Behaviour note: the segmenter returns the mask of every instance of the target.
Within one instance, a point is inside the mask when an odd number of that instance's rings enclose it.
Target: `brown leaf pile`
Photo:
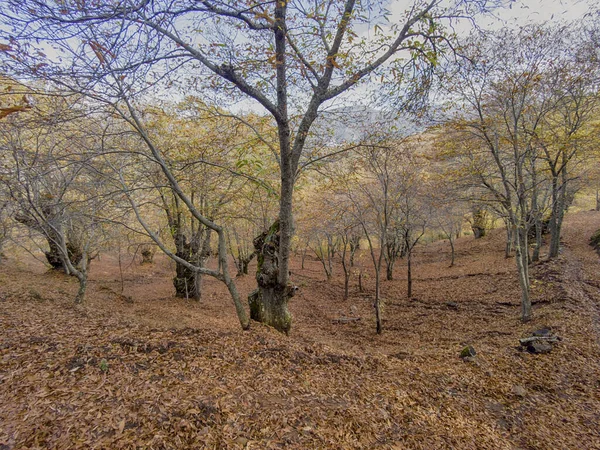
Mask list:
[[[354,291],[349,301],[342,301],[341,277],[326,284],[315,260],[304,271],[295,265],[294,275],[302,290],[291,306],[296,320],[290,338],[255,324],[249,332],[238,331],[232,305],[219,285],[206,280],[205,300],[199,304],[170,298],[170,265],[133,268],[128,272],[126,293],[134,298],[133,306],[124,302],[117,292],[113,261],[105,257],[97,266],[86,306],[76,307],[71,304],[76,288],[72,281],[32,265],[0,265],[0,449],[76,448],[136,448],[161,449],[204,448],[293,449],[448,448],[497,449],[600,448],[600,260],[586,242],[600,221],[599,213],[582,213],[571,216],[565,227],[566,249],[558,260],[534,266],[534,322],[525,325],[518,322],[519,294],[512,261],[502,258],[502,233],[474,243],[471,237],[458,240],[458,267],[448,268],[446,244],[436,243],[420,249],[416,265],[416,299],[406,300],[402,264],[397,269],[397,280],[384,283],[386,329],[382,336],[375,336],[371,307],[372,276],[366,280],[367,292]],[[533,355],[519,350],[518,339],[545,325],[563,339],[549,355]],[[467,343],[478,351],[474,362],[463,362],[457,355]],[[330,320],[351,312],[363,320],[339,325]],[[243,291],[252,288],[251,276],[239,281]]]

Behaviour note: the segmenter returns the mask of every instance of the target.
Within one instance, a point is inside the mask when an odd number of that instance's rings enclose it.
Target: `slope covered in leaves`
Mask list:
[[[314,260],[303,271],[295,261],[294,275],[302,290],[293,302],[294,330],[289,338],[255,324],[249,332],[238,330],[229,298],[218,285],[207,280],[205,300],[200,304],[170,298],[170,265],[131,268],[126,276],[126,294],[133,296],[133,305],[117,294],[119,282],[111,258],[104,258],[95,268],[88,303],[81,308],[71,305],[76,286],[72,281],[34,265],[4,264],[0,267],[0,441],[1,449],[50,448],[297,448],[496,448],[600,448],[600,314],[600,258],[586,243],[600,221],[600,214],[590,212],[570,216],[565,231],[565,249],[560,259],[534,267],[534,322],[522,325],[518,320],[518,291],[511,261],[503,258],[501,233],[476,242],[469,238],[458,240],[458,267],[448,268],[444,242],[420,248],[416,265],[415,300],[406,300],[401,264],[395,281],[385,282],[385,333],[376,337],[368,293],[373,279],[366,278],[367,293],[354,289],[348,302],[342,300],[340,278],[327,285]],[[517,340],[544,325],[563,338],[550,354],[533,355],[520,351]],[[465,344],[473,345],[478,353],[474,362],[463,362],[457,355]],[[331,321],[345,314],[360,316],[362,320],[341,325]],[[252,287],[251,276],[239,281],[244,293]]]

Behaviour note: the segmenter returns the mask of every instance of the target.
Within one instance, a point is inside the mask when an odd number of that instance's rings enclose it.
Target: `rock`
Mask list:
[[[460,358],[464,359],[462,360],[467,360],[467,357],[469,361],[473,359],[472,358],[476,356],[476,352],[474,348],[471,345],[464,347],[460,353]]]
[[[543,354],[551,352],[553,348],[552,344],[550,342],[539,340],[535,340],[528,343],[527,344],[526,348],[529,353],[536,354]]]
[[[358,312],[358,307],[355,305],[351,305],[350,308],[350,313],[354,316],[356,316]]]
[[[526,389],[523,387],[519,385],[514,385],[512,389],[512,393],[517,396],[520,397],[524,397],[527,393]]]
[[[532,334],[532,336],[537,337],[550,337],[552,334],[551,330],[549,327],[545,327],[534,331]]]
[[[444,304],[450,309],[457,310],[458,310],[458,305],[457,303],[452,301],[449,301]]]
[[[550,327],[543,327],[532,332],[530,337],[519,339],[520,345],[526,349],[529,353],[536,354],[543,354],[551,352],[555,343],[561,341],[560,337],[553,334]]]

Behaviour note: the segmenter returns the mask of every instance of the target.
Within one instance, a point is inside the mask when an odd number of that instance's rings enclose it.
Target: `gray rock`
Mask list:
[[[526,347],[527,351],[533,354],[541,354],[550,353],[553,348],[552,344],[550,342],[538,340],[535,340],[528,343]]]
[[[549,327],[545,327],[534,331],[532,334],[532,336],[537,337],[548,337],[552,335],[552,332],[550,328]]]
[[[517,396],[520,397],[524,397],[527,393],[526,389],[523,387],[519,385],[514,385],[512,389],[512,393]]]

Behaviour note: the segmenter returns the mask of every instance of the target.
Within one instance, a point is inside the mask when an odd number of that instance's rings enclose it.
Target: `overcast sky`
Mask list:
[[[597,4],[597,0],[516,0],[511,7],[500,10],[496,14],[500,20],[494,26],[510,26],[516,24],[522,25],[531,22],[555,21],[564,20],[572,20],[581,18],[589,11],[592,4]]]

